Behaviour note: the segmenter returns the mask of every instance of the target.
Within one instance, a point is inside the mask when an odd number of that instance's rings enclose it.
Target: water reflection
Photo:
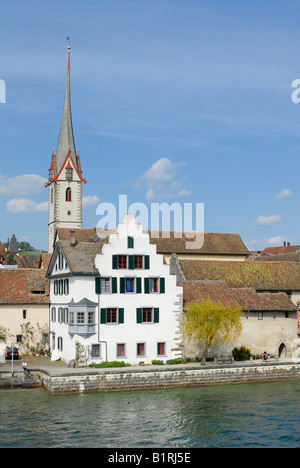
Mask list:
[[[49,395],[45,390],[4,390],[0,392],[0,447],[105,447],[109,448],[138,447],[162,448],[167,447],[268,447],[275,446],[288,447],[300,445],[299,430],[299,394],[300,382],[281,382],[186,388],[72,395]],[[267,437],[264,435],[267,427]]]

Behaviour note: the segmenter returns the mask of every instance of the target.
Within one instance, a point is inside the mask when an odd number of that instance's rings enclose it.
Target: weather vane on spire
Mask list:
[[[70,43],[70,38],[71,37],[67,36],[66,37],[68,41],[68,68],[70,68],[70,52],[71,48]]]

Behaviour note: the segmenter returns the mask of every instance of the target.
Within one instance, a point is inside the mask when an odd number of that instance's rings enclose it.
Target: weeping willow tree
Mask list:
[[[206,358],[209,348],[216,344],[223,345],[233,342],[240,333],[242,326],[241,317],[243,313],[242,309],[238,305],[235,309],[229,305],[225,305],[208,299],[200,302],[191,302],[186,306],[183,317],[183,336],[192,340],[202,345],[203,349],[201,364],[205,364]]]

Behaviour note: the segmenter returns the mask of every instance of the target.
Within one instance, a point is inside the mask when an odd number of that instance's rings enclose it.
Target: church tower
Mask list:
[[[71,48],[69,44],[68,49],[68,61],[64,105],[60,131],[56,154],[52,151],[51,163],[49,171],[49,181],[46,185],[49,190],[49,208],[48,231],[48,252],[52,254],[55,235],[57,228],[82,228],[82,184],[87,182],[83,179],[79,154],[76,154],[71,111],[70,86],[70,54]]]

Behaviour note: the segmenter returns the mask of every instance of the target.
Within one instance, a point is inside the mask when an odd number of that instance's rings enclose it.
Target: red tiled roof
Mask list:
[[[150,238],[150,243],[157,245],[157,253],[176,253],[199,254],[204,254],[217,255],[221,254],[226,255],[250,255],[249,251],[243,242],[239,234],[225,233],[204,233],[204,243],[202,247],[197,249],[186,249],[186,242],[193,242],[192,233],[185,233],[154,231],[148,231]],[[88,242],[93,240],[97,234],[95,227],[94,229],[73,229],[75,233],[75,237],[78,242]],[[57,236],[59,240],[70,241],[70,232],[72,229],[67,228],[57,228]],[[114,232],[114,230],[106,230],[107,234]]]
[[[288,253],[296,252],[300,247],[299,245],[291,246],[285,245],[287,246],[269,247],[265,248],[261,253],[261,255],[277,254]]]
[[[183,297],[185,304],[192,302],[198,302],[205,299],[210,299],[223,305],[229,305],[234,308],[240,306],[242,310],[247,311],[297,311],[298,309],[285,293],[257,293],[254,288],[231,288],[223,282],[219,281],[189,281],[183,284]]]
[[[214,261],[192,260],[179,260],[180,266],[183,274],[186,281],[193,281],[197,280],[204,281],[225,281],[228,286],[233,287],[252,287],[258,290],[272,291],[273,290],[281,291],[294,290],[300,290],[300,262],[296,263],[288,262],[261,262],[231,261]]]
[[[49,303],[49,282],[45,277],[46,270],[34,269],[0,269],[0,304],[45,304]]]

